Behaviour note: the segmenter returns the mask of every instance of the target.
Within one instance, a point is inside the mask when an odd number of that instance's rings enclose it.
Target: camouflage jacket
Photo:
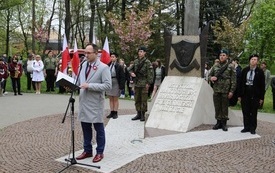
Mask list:
[[[47,57],[46,59],[45,57],[44,64],[44,69],[48,70],[46,69],[52,69],[52,70],[56,69],[57,65],[58,67],[57,59],[53,57],[51,58]]]
[[[151,62],[145,57],[141,59],[138,58],[134,60],[134,64],[128,68],[129,73],[133,73],[132,72],[136,74],[134,85],[137,87],[145,87],[147,83],[148,84],[152,84],[153,82],[154,73],[153,72],[153,68]]]
[[[227,65],[226,61],[225,63],[221,63],[213,66],[210,71],[209,76],[209,82],[211,77],[215,76],[219,79],[213,83],[213,88],[214,92],[221,93],[225,93],[234,92],[236,88],[236,71],[233,65],[230,62],[227,67],[222,74],[219,75],[220,71],[221,70],[223,66]]]

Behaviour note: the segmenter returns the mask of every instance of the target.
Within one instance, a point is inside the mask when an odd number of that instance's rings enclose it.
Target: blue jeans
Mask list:
[[[104,125],[103,123],[91,123],[81,122],[82,129],[83,133],[84,143],[83,142],[84,152],[91,153],[93,152],[92,147],[92,139],[93,135],[92,128],[92,124],[94,125],[94,128],[96,132],[96,141],[97,145],[96,150],[97,154],[103,154],[105,146],[105,134]]]

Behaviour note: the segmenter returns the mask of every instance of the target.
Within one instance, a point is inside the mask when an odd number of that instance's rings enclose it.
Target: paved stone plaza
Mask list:
[[[1,110],[0,114],[2,122],[5,121],[7,125],[1,123],[0,144],[0,172],[6,173],[23,172],[29,173],[46,172],[58,172],[64,168],[66,164],[56,160],[65,156],[70,152],[71,142],[71,124],[70,117],[66,117],[65,123],[61,124],[66,103],[60,104],[68,99],[68,96],[51,95],[51,96],[44,95],[38,96],[31,94],[25,94],[21,97],[7,96],[0,99]],[[209,172],[226,172],[235,173],[249,172],[270,173],[275,171],[275,119],[274,115],[263,114],[259,114],[257,135],[244,134],[251,137],[250,139],[198,146],[154,153],[143,154],[139,157],[122,166],[117,167],[116,164],[138,150],[125,150],[125,155],[113,155],[109,157],[107,151],[111,151],[112,144],[108,143],[108,136],[107,141],[105,158],[111,166],[118,168],[111,172],[118,173],[140,172],[147,173],[174,172],[178,173]],[[128,118],[135,113],[134,106],[134,102],[121,100],[120,120]],[[78,153],[82,148],[82,133],[80,127],[79,122],[75,121],[75,149]],[[97,170],[84,168],[74,165],[65,170],[64,172],[103,172],[107,166],[98,164],[103,169]],[[192,132],[206,131],[212,128],[208,125],[202,125],[196,128]],[[161,140],[153,147],[148,145],[149,150],[154,150],[168,141]],[[53,103],[55,100],[57,107],[52,106],[50,111],[42,104],[49,103]],[[129,119],[128,124],[124,126],[128,128],[130,123],[137,124],[142,127],[142,122],[134,122]],[[212,140],[224,137],[220,130]],[[223,132],[239,135],[237,131],[233,133],[231,129],[239,127],[231,127],[228,132]],[[118,137],[120,133],[112,126]],[[125,129],[121,134],[124,134],[131,130]],[[85,159],[85,163],[89,163],[89,159]],[[10,112],[6,107],[13,108]],[[105,123],[108,127],[108,121],[106,118]],[[110,112],[106,109],[105,113],[106,115]],[[29,108],[25,107],[27,103],[29,103]],[[9,106],[12,102],[15,106]],[[38,116],[37,110],[41,110]],[[240,110],[235,112],[240,114]],[[115,145],[114,149],[118,150]],[[182,139],[177,142],[182,142]],[[140,141],[136,140],[133,143]],[[136,135],[143,135],[138,133]],[[119,143],[119,136],[117,140]],[[13,119],[8,121],[7,119]]]

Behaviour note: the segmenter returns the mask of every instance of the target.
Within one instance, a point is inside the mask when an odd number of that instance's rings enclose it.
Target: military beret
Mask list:
[[[147,52],[147,48],[145,46],[141,46],[138,48],[138,52],[140,50],[144,50],[142,51]]]
[[[219,54],[224,53],[227,55],[229,55],[229,54],[228,50],[224,49],[223,49],[219,52],[221,53]]]

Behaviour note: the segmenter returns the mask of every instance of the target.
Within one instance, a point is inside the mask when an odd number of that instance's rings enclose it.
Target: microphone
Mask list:
[[[83,59],[82,62],[79,64],[79,74],[82,69],[83,66],[83,63],[84,63],[87,61],[86,59]],[[78,74],[78,75],[80,75]]]
[[[80,64],[81,68],[83,64],[83,63],[87,61],[85,58]]]

